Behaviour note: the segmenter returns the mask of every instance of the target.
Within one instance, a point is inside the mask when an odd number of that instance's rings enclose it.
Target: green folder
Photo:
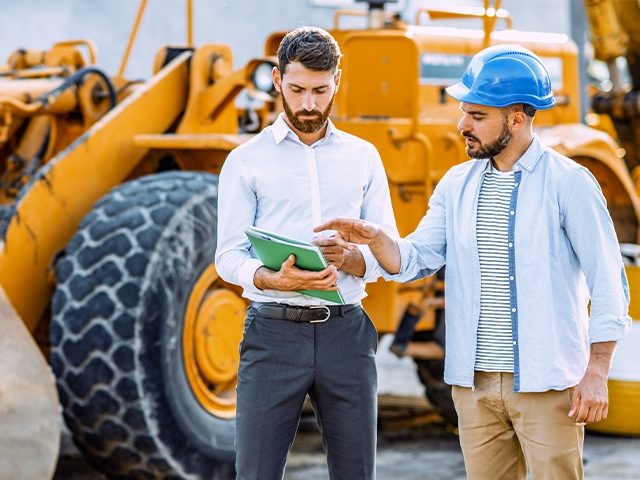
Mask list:
[[[268,269],[279,271],[283,262],[292,254],[296,256],[295,267],[305,270],[319,271],[324,269],[328,266],[319,248],[312,244],[283,236],[252,226],[245,232],[251,244],[260,259]],[[298,293],[344,305],[344,299],[339,291],[311,290],[303,290]]]

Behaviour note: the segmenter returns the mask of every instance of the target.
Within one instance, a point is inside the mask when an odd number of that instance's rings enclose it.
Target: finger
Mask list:
[[[597,411],[596,417],[593,422],[598,422],[605,419],[608,412],[608,400],[602,400]]]
[[[331,246],[329,247],[323,247],[322,246],[321,251],[325,257],[328,255],[340,255],[340,256],[344,255],[344,249],[340,247],[336,246]]]
[[[305,278],[302,279],[306,282],[322,282],[328,279],[328,277],[332,275],[332,269],[336,268],[330,265],[324,269],[319,271],[309,271],[301,270],[301,276]]]
[[[585,423],[586,424],[593,423],[595,420],[597,412],[597,407],[598,406],[591,404],[588,409],[584,414],[584,418],[580,421]]]
[[[582,399],[577,413],[574,420],[578,423],[585,423],[588,421],[591,409],[591,402],[587,399]]]
[[[335,242],[336,243],[334,244],[343,249],[348,249],[350,250],[357,247],[354,245],[346,241],[342,236],[343,235],[336,235],[334,238]]]
[[[326,268],[318,272],[319,273],[321,273],[323,277],[327,277],[326,276],[337,272],[337,271],[334,267],[330,266],[327,266]]]
[[[334,265],[330,265],[329,269],[330,268],[332,269],[332,273],[331,278],[333,279],[333,283],[334,285],[337,284],[339,276],[337,267]]]
[[[589,418],[587,423],[595,423],[601,421],[603,418],[603,414],[605,406],[604,407],[604,403],[594,410],[593,418]]]
[[[320,280],[324,281],[328,281],[332,279],[333,278],[336,282],[338,277],[338,272],[337,268],[333,265],[329,265],[328,267],[318,273],[320,274],[318,278]]]
[[[312,243],[316,246],[323,252],[331,250],[335,251],[339,251],[344,250],[344,247],[340,247],[334,240],[327,241],[321,240],[316,241],[312,241]]]
[[[348,229],[351,224],[352,224],[353,220],[339,217],[330,220],[320,225],[316,226],[313,230],[315,232],[320,232],[326,230],[331,230],[344,231]]]
[[[319,281],[320,286],[324,289],[330,289],[337,288],[337,278],[329,277],[325,278],[327,279],[323,279],[320,283]]]
[[[338,264],[342,264],[344,261],[344,256],[342,255],[325,255],[325,260],[326,260],[328,264],[333,265]]]
[[[573,396],[571,404],[571,408],[567,415],[570,417],[575,418],[576,413],[578,410],[580,406],[580,393],[577,389],[575,390],[574,391]]]
[[[321,236],[315,236],[311,241],[312,244],[321,248],[333,245],[336,245],[335,239],[333,237]]]
[[[295,264],[296,259],[295,255],[291,254],[285,261],[283,264],[283,267],[285,267],[289,268],[294,266]]]
[[[354,248],[358,248],[353,244],[348,242],[340,235],[336,235],[329,237],[316,237],[319,239],[317,241],[312,240],[312,244],[313,243],[321,248],[333,248],[341,250],[351,250]]]
[[[337,290],[337,277],[330,275],[326,277],[321,279],[310,279],[304,282],[304,289],[332,290]]]

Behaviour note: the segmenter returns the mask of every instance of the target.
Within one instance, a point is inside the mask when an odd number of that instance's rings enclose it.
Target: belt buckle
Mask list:
[[[320,306],[310,306],[309,309],[325,309],[327,314],[325,318],[324,319],[314,320],[310,320],[309,323],[323,323],[327,321],[331,314],[331,312],[328,306],[324,305]]]

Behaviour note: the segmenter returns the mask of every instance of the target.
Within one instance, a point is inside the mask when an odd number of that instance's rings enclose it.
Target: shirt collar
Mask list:
[[[284,119],[285,112],[281,112],[274,123],[272,124],[271,129],[276,144],[281,143],[289,134],[293,138],[299,141],[298,137],[288,125]],[[342,142],[344,133],[337,129],[329,118],[325,135],[325,136],[318,141],[324,141],[330,138],[334,138]]]
[[[544,153],[545,151],[545,147],[540,140],[536,133],[533,134],[533,139],[529,147],[514,166],[520,166],[528,171],[533,171],[533,170]]]
[[[514,165],[513,170],[518,171],[524,169],[530,172],[533,171],[545,151],[545,147],[539,138],[537,134],[533,133],[533,140],[525,152]],[[482,159],[478,161],[485,162],[482,172],[487,173],[491,172],[492,165],[490,159]]]

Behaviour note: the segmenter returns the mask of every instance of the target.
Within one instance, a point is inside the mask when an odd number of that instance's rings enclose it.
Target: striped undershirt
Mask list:
[[[500,172],[493,168],[485,175],[480,191],[477,215],[477,238],[481,275],[481,292],[480,317],[477,335],[477,345],[475,370],[498,372],[514,372],[514,364],[512,329],[510,306],[508,231],[511,195],[514,187],[514,172]]]

